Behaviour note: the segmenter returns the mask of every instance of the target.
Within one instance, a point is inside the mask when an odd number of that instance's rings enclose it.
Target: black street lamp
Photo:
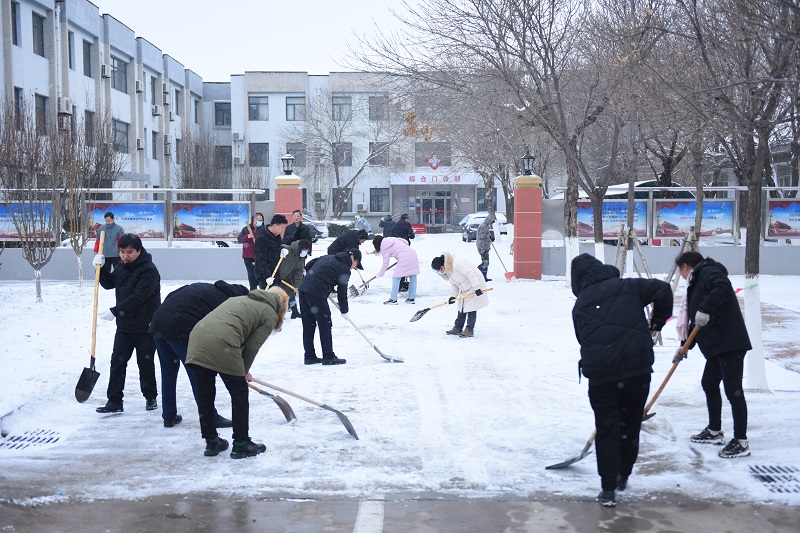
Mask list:
[[[523,173],[528,176],[532,174],[535,158],[528,150],[522,158]]]
[[[286,154],[280,158],[282,165],[283,171],[285,175],[292,175],[295,161],[295,157],[290,154]]]

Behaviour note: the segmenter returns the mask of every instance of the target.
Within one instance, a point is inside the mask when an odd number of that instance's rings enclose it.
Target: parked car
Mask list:
[[[459,223],[462,227],[462,241],[467,242],[471,242],[475,240],[477,236],[477,230],[479,226],[485,219],[488,215],[487,211],[470,214],[465,216]],[[504,235],[507,234],[507,220],[504,214],[500,213],[494,213],[497,220],[494,226],[499,226],[500,234]],[[492,228],[492,234],[494,237],[494,227]]]
[[[315,239],[322,238],[328,238],[329,234],[328,227],[326,222],[313,219],[310,215],[304,214],[303,217],[303,223],[307,225],[311,228],[312,237]]]

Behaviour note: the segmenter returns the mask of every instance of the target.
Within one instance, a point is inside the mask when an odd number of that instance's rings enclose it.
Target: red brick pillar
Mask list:
[[[300,187],[302,181],[297,175],[285,175],[274,178],[276,186],[274,209],[275,214],[282,214],[286,216],[287,220],[291,223],[291,213],[297,209],[302,209],[302,190]],[[264,225],[269,224],[269,220],[266,220]]]
[[[542,191],[541,187],[542,179],[537,176],[522,175],[515,178],[514,207],[514,270],[516,278],[527,279],[542,279]]]

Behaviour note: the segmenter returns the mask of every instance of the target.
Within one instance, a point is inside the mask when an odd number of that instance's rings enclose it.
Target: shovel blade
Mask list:
[[[75,389],[75,395],[76,399],[79,403],[83,403],[89,398],[100,375],[98,372],[90,368],[84,368]]]
[[[644,421],[648,420],[654,416],[655,416],[656,413],[654,412],[650,413],[645,413],[643,416],[642,421]]]
[[[512,281],[514,278],[515,280],[515,273],[513,272],[506,272],[505,275],[505,277],[507,281]]]
[[[353,285],[352,284],[349,288],[349,294],[351,298],[356,298],[356,297],[360,296],[360,294],[357,288]]]
[[[430,308],[425,308],[415,313],[410,320],[410,322],[414,322],[420,320],[429,310],[430,312]]]

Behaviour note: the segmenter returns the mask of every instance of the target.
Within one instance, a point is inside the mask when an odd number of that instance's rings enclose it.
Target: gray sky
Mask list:
[[[90,0],[99,7],[100,14],[108,13],[134,31],[137,36],[146,39],[207,81],[228,81],[230,75],[250,71],[306,71],[312,74],[326,74],[331,71],[349,70],[342,66],[348,43],[356,44],[355,34],[376,34],[375,24],[379,25],[383,33],[393,32],[400,27],[388,9],[404,10],[400,0],[228,0],[223,2],[213,0]]]

